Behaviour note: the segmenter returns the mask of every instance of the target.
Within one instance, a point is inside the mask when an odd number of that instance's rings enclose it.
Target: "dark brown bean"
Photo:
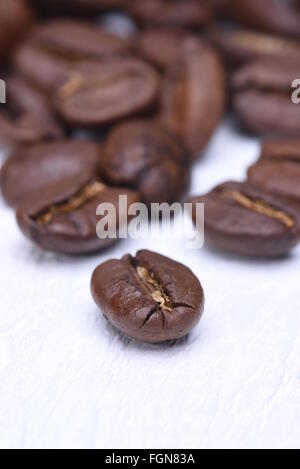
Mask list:
[[[292,83],[298,75],[299,67],[289,60],[281,60],[272,61],[263,61],[251,63],[238,70],[233,77],[232,84],[235,91],[233,102],[233,107],[236,115],[245,128],[255,133],[271,135],[277,135],[298,136],[300,131],[300,106],[293,103],[292,98]]]
[[[142,30],[136,41],[136,49],[143,57],[161,69],[165,69],[173,65],[181,54],[182,46],[189,36],[186,32],[180,29],[173,29],[154,28],[150,29]]]
[[[249,168],[248,173],[248,178],[250,182],[264,189],[283,196],[289,197],[300,203],[300,140],[282,140],[276,139],[267,141],[263,146],[261,158],[256,164]]]
[[[57,15],[65,14],[75,16],[93,16],[106,10],[119,9],[125,8],[129,0],[33,0],[34,4],[38,7],[43,15],[46,13],[48,14]]]
[[[161,122],[169,129],[180,137],[188,150],[195,159],[199,156],[211,137],[222,117],[225,109],[226,98],[224,70],[219,56],[212,48],[197,40],[191,39],[186,42],[182,50],[182,56],[168,71],[162,91],[162,101]]]
[[[14,58],[14,63],[19,72],[45,91],[52,92],[62,85],[76,69],[76,65],[86,60],[102,60],[113,56],[126,55],[129,51],[131,46],[129,42],[116,36],[89,23],[83,21],[69,20],[53,20],[39,26],[33,30],[28,40],[18,48]]]
[[[286,39],[253,31],[237,29],[227,29],[219,27],[212,27],[208,33],[209,37],[227,59],[229,63],[234,65],[243,62],[247,62],[251,60],[280,59],[289,59],[295,63],[300,64],[300,43],[295,40]]]
[[[208,3],[200,2],[197,0],[143,0],[142,2],[138,1],[129,2],[129,11],[138,24],[142,25],[176,27],[184,27],[197,29],[210,22],[213,17],[213,10]]]
[[[91,285],[92,294],[95,302],[101,309],[108,321],[124,334],[139,341],[150,343],[157,343],[177,339],[186,335],[194,328],[201,318],[204,308],[204,293],[200,282],[188,268],[170,259],[149,251],[139,251],[135,257],[128,255],[121,260],[111,260],[99,266],[93,274]]]
[[[86,254],[102,250],[118,242],[119,229],[127,224],[127,212],[130,205],[139,201],[139,196],[136,192],[123,188],[112,188],[103,183],[100,177],[89,178],[87,174],[84,182],[82,174],[66,180],[37,191],[22,204],[20,204],[17,213],[17,218],[20,229],[26,237],[43,249],[66,254]],[[97,229],[97,224],[104,217],[96,215],[99,204],[111,204],[114,208],[116,215],[111,212],[109,217],[107,238],[98,238]],[[120,195],[127,196],[128,205],[125,212],[120,211],[119,200]],[[104,221],[108,220],[105,215]],[[116,233],[113,232],[116,226]]]
[[[280,35],[292,36],[300,38],[300,15],[299,11],[292,3],[285,0],[228,0],[227,7],[234,19],[235,19],[243,26]]]
[[[5,79],[7,96],[5,104],[1,104],[0,111],[0,139],[2,143],[10,146],[16,144],[27,144],[42,140],[49,140],[62,137],[64,133],[62,126],[58,122],[51,110],[48,101],[39,91],[35,89],[19,76],[15,75],[11,75]]]
[[[78,67],[76,72],[58,89],[53,103],[61,117],[69,124],[81,126],[88,126],[105,125],[135,114],[145,111],[154,105],[158,97],[159,77],[155,70],[147,64],[137,59],[114,59],[98,64],[88,62]]]
[[[33,15],[27,3],[21,0],[0,1],[0,59],[6,58],[11,50],[15,45],[23,36],[25,32],[29,29],[33,22]]]
[[[146,204],[167,202],[172,203],[181,199],[188,189],[190,181],[190,164],[187,155],[180,142],[174,135],[170,134],[157,124],[144,121],[132,121],[120,125],[112,130],[107,139],[104,150],[104,157],[101,162],[102,172],[106,179],[112,184],[129,186],[139,191],[143,200]]]
[[[15,207],[30,196],[38,191],[42,194],[47,187],[75,177],[82,178],[83,183],[93,178],[96,178],[99,172],[99,168],[101,151],[99,145],[93,143],[77,141],[58,141],[58,142],[46,144],[37,144],[25,148],[19,148],[6,162],[2,168],[0,175],[1,188],[4,197],[7,203]]]
[[[206,242],[217,249],[235,254],[256,257],[278,257],[286,255],[300,242],[300,212],[299,205],[295,204],[288,199],[275,195],[247,183],[236,183],[230,182],[219,186],[207,195],[191,199],[193,206],[193,217],[195,217],[196,203],[205,203],[205,230]]]

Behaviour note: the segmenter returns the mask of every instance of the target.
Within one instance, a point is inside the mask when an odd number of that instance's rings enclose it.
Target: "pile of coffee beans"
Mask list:
[[[2,197],[14,209],[21,232],[40,248],[62,254],[82,255],[100,251],[118,241],[118,236],[105,239],[98,238],[96,227],[102,216],[97,214],[99,204],[108,203],[115,207],[118,222],[117,233],[128,223],[127,210],[132,203],[143,202],[148,208],[153,203],[191,202],[196,220],[196,203],[205,203],[205,234],[207,242],[215,249],[243,256],[274,258],[287,255],[300,241],[300,106],[292,101],[293,82],[300,77],[300,0],[119,0],[11,0],[0,4],[0,77],[6,83],[6,104],[0,104],[0,140],[8,155],[0,174]],[[134,257],[127,255],[121,260],[112,260],[98,267],[92,277],[92,292],[105,317],[123,333],[137,340],[153,343],[171,340],[187,335],[200,319],[204,308],[204,293],[199,281],[187,267],[150,251],[141,251]],[[207,194],[187,199],[193,167],[197,163],[226,112],[231,112],[240,131],[263,137],[261,158],[248,171],[244,182],[225,182]],[[127,35],[118,35],[108,27],[110,14],[117,12],[126,15],[131,25]],[[128,204],[120,214],[119,195],[126,195]]]

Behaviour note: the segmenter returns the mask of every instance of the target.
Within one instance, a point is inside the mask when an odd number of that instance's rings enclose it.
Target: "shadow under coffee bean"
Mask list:
[[[204,308],[204,293],[200,282],[188,268],[170,259],[150,251],[139,251],[134,258],[128,254],[120,260],[110,260],[99,266],[92,275],[91,288],[94,300],[101,309],[106,319],[125,335],[142,342],[153,343],[159,343],[184,337],[195,327],[201,318]]]

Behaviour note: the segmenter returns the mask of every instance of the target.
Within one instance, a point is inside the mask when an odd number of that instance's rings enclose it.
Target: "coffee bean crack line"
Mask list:
[[[161,310],[165,310],[167,311],[172,312],[172,303],[169,297],[166,293],[162,285],[155,279],[153,274],[150,274],[146,268],[138,266],[136,269],[139,278],[147,287],[150,292],[152,299],[159,305]]]
[[[98,181],[95,181],[88,184],[75,195],[68,200],[63,203],[53,205],[42,212],[35,217],[35,220],[38,224],[43,225],[49,224],[53,219],[54,217],[74,211],[82,207],[87,203],[98,195],[106,190],[106,186],[102,183]]]
[[[281,210],[276,209],[267,203],[263,201],[257,200],[252,199],[238,191],[224,191],[222,195],[226,198],[236,201],[240,205],[250,210],[266,216],[277,220],[284,224],[288,228],[293,228],[296,224],[294,219],[289,215]]]

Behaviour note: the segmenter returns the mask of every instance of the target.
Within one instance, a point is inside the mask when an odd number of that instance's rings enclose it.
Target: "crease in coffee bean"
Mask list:
[[[58,97],[62,100],[65,100],[75,95],[83,89],[87,90],[95,87],[96,86],[104,86],[108,85],[112,83],[111,77],[104,77],[101,79],[97,77],[86,79],[80,74],[74,74],[68,81],[61,86],[57,92]],[[127,79],[131,79],[130,73],[121,73],[116,77],[115,81],[120,80],[123,78]],[[135,78],[134,74],[131,75]]]
[[[149,272],[146,268],[137,265],[136,269],[139,279],[145,284],[149,291],[153,300],[158,304],[161,310],[165,310],[171,312],[172,312],[172,303],[170,299],[162,285],[155,279],[154,274]]]
[[[54,217],[71,212],[78,209],[82,207],[87,203],[98,195],[106,190],[106,186],[102,183],[98,181],[93,181],[87,185],[76,194],[68,200],[64,202],[59,204],[55,204],[45,210],[41,213],[34,217],[35,221],[40,225],[47,225],[52,221]]]
[[[228,191],[224,190],[222,194],[223,197],[233,200],[245,208],[271,218],[276,219],[282,223],[288,228],[293,228],[296,223],[294,219],[288,214],[278,209],[263,201],[259,200],[255,200],[247,196],[239,191]]]
[[[75,74],[58,90],[58,97],[63,100],[67,99],[71,97],[77,93],[84,85],[84,78],[79,74]]]

